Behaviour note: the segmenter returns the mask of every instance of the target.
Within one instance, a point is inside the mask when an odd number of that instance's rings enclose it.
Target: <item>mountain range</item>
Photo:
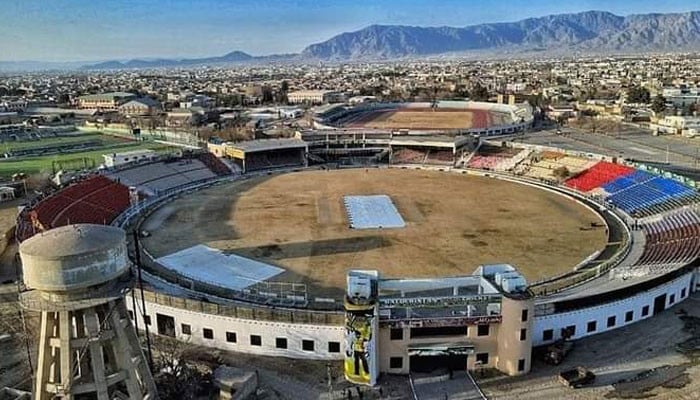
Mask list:
[[[517,22],[481,24],[461,28],[449,27],[426,27],[373,25],[358,31],[340,34],[324,42],[308,46],[302,53],[303,57],[327,60],[348,60],[400,58],[404,57],[496,51],[506,51],[511,53],[544,52],[559,54],[582,52],[590,54],[672,51],[700,51],[700,12],[619,16],[603,11],[589,11],[575,14],[564,14],[525,19]]]
[[[617,54],[630,54],[646,52],[687,52],[700,51],[700,11],[662,14],[643,14],[620,16],[604,11],[589,11],[580,13],[552,15],[513,22],[491,23],[459,27],[425,27],[394,25],[372,25],[357,31],[339,34],[325,41],[307,46],[301,53],[261,56],[253,56],[238,50],[216,57],[181,59],[141,59],[82,64],[82,69],[104,69],[182,67],[199,65],[248,64],[271,62],[348,61],[363,61],[440,56],[555,55],[585,54],[590,55]],[[0,63],[0,69],[5,65],[14,63]]]

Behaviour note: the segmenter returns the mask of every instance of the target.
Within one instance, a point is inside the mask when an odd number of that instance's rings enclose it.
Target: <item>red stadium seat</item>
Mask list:
[[[576,190],[587,192],[603,185],[621,176],[629,174],[633,172],[633,168],[621,165],[602,161],[597,163],[592,167],[584,171],[576,176],[569,179],[565,182],[565,185]]]
[[[128,188],[103,176],[96,175],[74,184],[39,202],[29,214],[34,226],[38,226],[44,229],[49,229],[69,224],[82,223],[108,224],[130,205],[130,197]],[[23,226],[18,228],[18,238],[22,240],[28,238],[33,233],[30,228]]]

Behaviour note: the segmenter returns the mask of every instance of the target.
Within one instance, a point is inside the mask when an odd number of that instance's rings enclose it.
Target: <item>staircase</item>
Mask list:
[[[436,373],[426,374],[412,374],[412,380],[415,400],[486,400],[486,398],[467,371],[455,371],[451,380],[447,372],[443,370]]]

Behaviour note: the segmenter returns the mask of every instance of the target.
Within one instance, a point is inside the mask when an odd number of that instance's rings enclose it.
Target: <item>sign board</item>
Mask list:
[[[497,295],[478,295],[476,296],[460,296],[438,297],[410,297],[380,298],[379,300],[380,308],[407,307],[442,307],[451,306],[470,305],[478,303],[501,303],[501,296]]]
[[[382,327],[399,328],[443,327],[447,327],[473,325],[485,325],[495,323],[499,323],[503,320],[501,315],[495,315],[491,316],[457,317],[435,318],[411,319],[401,319],[387,320],[383,319],[380,321]]]

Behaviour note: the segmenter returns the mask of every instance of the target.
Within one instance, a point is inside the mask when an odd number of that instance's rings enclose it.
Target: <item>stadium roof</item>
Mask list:
[[[160,103],[156,100],[149,97],[143,97],[139,98],[136,98],[121,105],[120,108],[122,107],[124,108],[144,106],[147,107],[159,107]]]
[[[282,139],[261,139],[228,144],[230,147],[244,151],[249,153],[289,148],[306,148],[307,144],[303,140],[292,138],[284,138]]]
[[[390,142],[391,145],[404,146],[435,147],[455,148],[461,146],[468,139],[463,137],[444,136],[432,135],[426,136],[406,135],[404,136],[393,136]]]

